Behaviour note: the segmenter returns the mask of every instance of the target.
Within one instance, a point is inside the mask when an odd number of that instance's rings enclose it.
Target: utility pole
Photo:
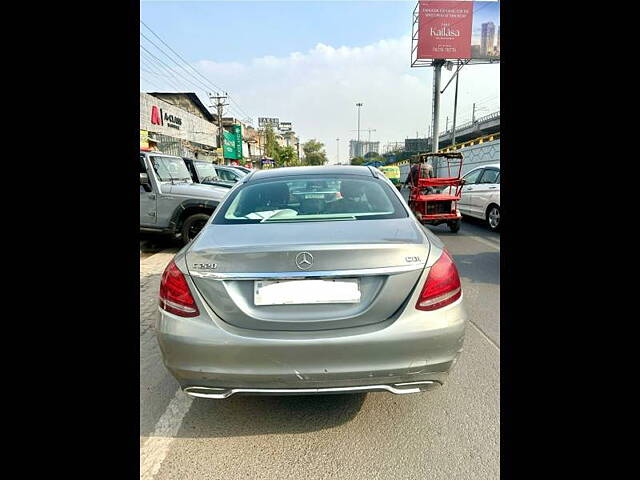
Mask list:
[[[219,144],[222,150],[222,164],[224,164],[224,142],[223,115],[223,107],[228,105],[228,103],[224,103],[228,96],[227,92],[224,92],[224,95],[218,94],[216,91],[216,95],[209,94],[210,101],[216,100],[216,103],[210,107],[213,107],[217,108],[218,126],[219,127],[218,136]]]
[[[476,104],[474,103],[473,102],[472,118],[472,123],[475,123],[475,114]]]
[[[357,147],[361,154],[362,149],[360,143],[360,109],[363,105],[363,103],[360,102],[355,104],[358,108],[358,113],[357,140]]]
[[[337,164],[340,164],[339,149],[339,140],[341,139],[337,138],[336,137],[337,147]]]
[[[456,82],[455,92],[454,99],[454,105],[453,120],[451,140],[451,145],[455,144],[456,127],[457,111],[458,90],[459,80],[459,73],[462,68],[469,63],[470,60],[463,61],[465,62],[460,63],[456,71],[445,87],[440,91],[442,95],[455,76]]]
[[[446,118],[446,124],[445,133],[448,132],[448,115]]]

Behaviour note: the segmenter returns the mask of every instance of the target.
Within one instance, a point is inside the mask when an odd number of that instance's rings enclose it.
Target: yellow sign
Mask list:
[[[140,147],[143,148],[149,148],[149,144],[148,139],[149,141],[148,135],[148,131],[144,130],[140,130]]]

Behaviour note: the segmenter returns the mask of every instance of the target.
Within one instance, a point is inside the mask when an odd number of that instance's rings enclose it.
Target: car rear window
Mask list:
[[[316,175],[307,177],[286,177],[247,184],[234,191],[220,208],[212,223],[217,224],[266,223],[289,222],[386,219],[408,217],[404,207],[387,183],[377,179],[351,175],[321,176]]]

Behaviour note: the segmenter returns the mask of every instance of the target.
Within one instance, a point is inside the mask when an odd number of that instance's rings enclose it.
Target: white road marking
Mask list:
[[[468,321],[480,334],[483,337],[495,348],[499,351],[500,351],[500,347],[489,337],[472,321]]]
[[[140,476],[141,480],[151,480],[156,475],[169,451],[170,445],[174,440],[182,423],[184,417],[190,408],[193,398],[187,395],[178,389],[174,397],[161,417],[156,424],[154,431],[143,445],[140,452]]]
[[[470,238],[475,240],[485,245],[495,249],[500,252],[500,245],[496,243],[490,241],[481,237],[475,236],[467,236],[467,238]]]

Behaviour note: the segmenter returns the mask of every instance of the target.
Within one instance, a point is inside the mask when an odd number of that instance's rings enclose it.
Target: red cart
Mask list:
[[[457,204],[461,197],[461,192],[463,181],[461,177],[463,158],[462,154],[458,152],[450,153],[429,153],[417,155],[412,163],[427,164],[430,159],[437,157],[440,163],[440,171],[445,161],[447,177],[433,178],[423,176],[424,168],[419,168],[417,184],[412,186],[409,197],[409,206],[421,223],[435,225],[446,223],[452,232],[458,232],[461,224],[461,216],[457,208]]]

